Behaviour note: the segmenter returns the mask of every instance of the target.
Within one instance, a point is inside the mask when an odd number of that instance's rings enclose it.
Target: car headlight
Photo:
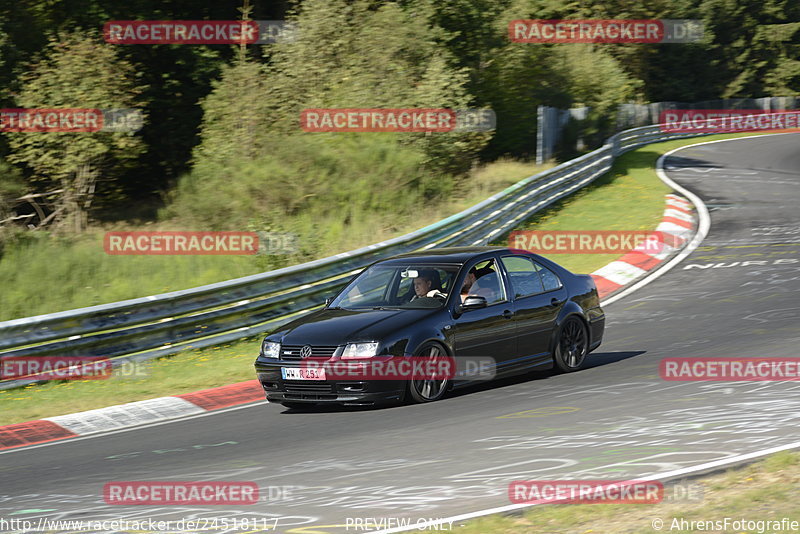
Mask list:
[[[341,357],[343,359],[347,359],[370,358],[376,356],[379,343],[375,342],[370,342],[366,343],[351,343],[346,345]]]
[[[280,357],[280,343],[269,341],[265,339],[262,343],[261,348],[261,355],[266,358],[270,358],[277,359]]]

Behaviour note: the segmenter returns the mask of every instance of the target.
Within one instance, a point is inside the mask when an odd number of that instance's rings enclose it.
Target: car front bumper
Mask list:
[[[301,402],[323,404],[369,405],[401,400],[404,396],[406,382],[393,380],[338,381],[296,380],[283,380],[281,371],[282,367],[299,367],[299,363],[282,361],[266,362],[260,358],[255,364],[256,374],[269,402]]]

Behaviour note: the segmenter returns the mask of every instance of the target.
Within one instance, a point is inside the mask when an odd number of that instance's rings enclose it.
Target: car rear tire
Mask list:
[[[420,380],[409,380],[407,388],[407,393],[406,398],[414,403],[420,403],[433,402],[442,398],[446,393],[450,384],[450,380],[446,378],[442,379]],[[421,358],[426,357],[435,360],[447,357],[446,351],[438,343],[424,343],[416,352],[415,357]]]
[[[314,407],[315,405],[314,403],[294,402],[288,401],[279,403],[283,406],[290,409],[295,409],[299,410],[308,409]]]
[[[589,340],[588,332],[583,322],[576,317],[572,316],[567,318],[559,329],[553,352],[553,358],[555,366],[563,372],[573,372],[581,369],[585,362],[588,352]]]

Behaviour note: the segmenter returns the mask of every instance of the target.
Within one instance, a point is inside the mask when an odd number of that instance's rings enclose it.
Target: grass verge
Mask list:
[[[800,523],[800,452],[782,452],[742,468],[681,483],[701,486],[702,500],[677,499],[656,504],[571,504],[536,506],[518,516],[489,516],[468,522],[453,530],[461,534],[482,534],[488,532],[495,534],[562,533],[570,534],[607,533],[631,533],[652,534],[656,532],[684,533],[705,531],[720,532],[766,532],[793,531],[786,528],[771,528],[763,522],[759,528],[757,521],[780,521],[784,518]],[[727,517],[731,522],[739,520],[752,521],[752,525],[744,524],[737,530],[733,524],[724,529],[724,523],[715,524],[708,521],[724,522]],[[665,496],[671,495],[670,486],[665,486]]]
[[[190,351],[148,362],[148,377],[140,379],[117,379],[53,383],[0,392],[0,425],[25,421],[151,398],[195,391],[254,378],[252,365],[259,347],[259,340],[244,340],[231,345]],[[553,229],[609,229],[653,229],[663,213],[663,195],[667,190],[652,169],[659,155],[676,147],[696,143],[699,139],[695,138],[646,146],[621,157],[610,174],[535,216],[525,223],[524,228]],[[519,162],[503,161],[483,168],[473,175],[473,181],[446,205],[427,212],[414,227],[419,227],[461,210],[531,174],[531,166]],[[559,256],[553,258],[576,272],[590,272],[616,258],[601,255]],[[701,140],[741,137],[745,134],[706,137]],[[46,281],[40,280],[45,295],[49,287]],[[373,235],[372,242],[384,237]]]

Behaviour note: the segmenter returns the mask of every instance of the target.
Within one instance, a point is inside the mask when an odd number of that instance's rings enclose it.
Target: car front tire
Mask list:
[[[450,384],[450,380],[445,378],[440,380],[409,380],[407,388],[407,393],[406,398],[414,403],[420,403],[433,402],[440,399],[446,394]],[[421,358],[427,357],[435,360],[441,358],[446,358],[447,354],[443,347],[436,343],[430,342],[424,344],[416,351],[415,356]]]

